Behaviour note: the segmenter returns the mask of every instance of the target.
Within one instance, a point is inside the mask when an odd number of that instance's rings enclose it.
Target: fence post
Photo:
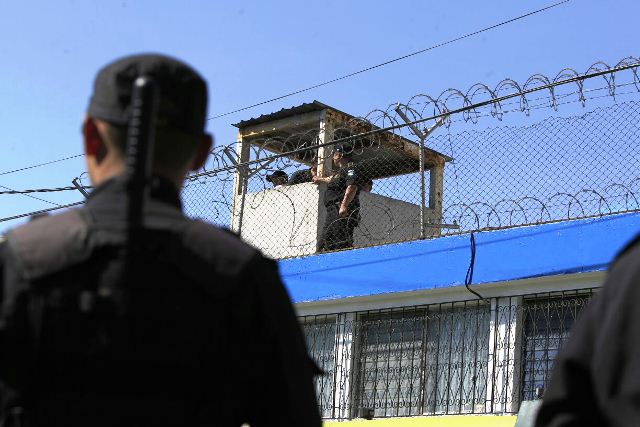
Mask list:
[[[243,140],[243,136],[240,130],[238,131],[237,150],[237,162],[235,163],[234,186],[233,200],[232,221],[232,229],[241,235],[246,195],[248,185],[248,168],[241,165],[247,162],[250,156],[249,143]],[[238,207],[237,200],[238,196],[240,196],[240,203]],[[235,220],[237,214],[238,218],[237,224]]]

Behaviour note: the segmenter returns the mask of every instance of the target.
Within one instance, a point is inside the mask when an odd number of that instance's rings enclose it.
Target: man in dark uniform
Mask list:
[[[211,145],[211,137],[204,133],[207,98],[206,83],[192,68],[174,59],[158,55],[140,55],[121,59],[103,68],[97,76],[83,131],[88,172],[95,187],[83,208],[34,221],[10,232],[0,248],[0,388],[4,426],[20,423],[30,426],[241,426],[321,426],[312,379],[316,369],[306,351],[303,336],[287,294],[279,278],[276,264],[228,232],[183,216],[179,192],[187,173],[202,166]],[[153,178],[144,216],[145,228],[131,268],[126,267],[122,255],[127,234],[126,199],[123,158],[133,81],[140,75],[151,76],[158,83],[160,96],[155,143]]]
[[[360,205],[358,195],[363,182],[361,175],[353,162],[351,146],[346,145],[340,145],[335,147],[333,155],[333,167],[338,170],[330,177],[322,177],[314,176],[313,183],[327,183],[327,188],[325,194],[325,205],[327,213],[322,237],[319,246],[319,251],[326,251],[349,248],[353,246],[353,235],[355,227],[359,224],[360,216],[359,217]]]
[[[288,185],[294,185],[308,182],[312,182],[317,173],[317,165],[315,164],[308,169],[300,170],[293,172],[288,182]]]
[[[274,188],[279,187],[285,185],[287,185],[288,180],[288,176],[285,171],[280,170],[277,170],[272,173],[266,175],[266,179],[267,181],[272,183]]]
[[[613,263],[604,286],[580,315],[567,341],[560,352],[553,369],[550,386],[545,390],[542,404],[536,422],[537,427],[612,426],[626,427],[640,425],[640,237],[623,251]]]

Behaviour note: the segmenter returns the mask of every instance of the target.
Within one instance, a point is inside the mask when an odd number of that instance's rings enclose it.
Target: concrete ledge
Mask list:
[[[463,285],[470,258],[470,236],[468,234],[325,254],[281,261],[280,266],[283,279],[294,302],[298,303],[409,292],[458,286]],[[473,285],[551,276],[604,271],[617,252],[640,230],[640,213],[631,213],[603,217],[475,233],[476,253]]]
[[[348,427],[352,426],[357,427],[411,427],[416,426],[427,427],[514,427],[516,420],[516,416],[486,415],[457,415],[453,416],[432,416],[418,417],[392,418],[368,420],[356,420],[343,422],[331,421],[322,423],[324,427]]]

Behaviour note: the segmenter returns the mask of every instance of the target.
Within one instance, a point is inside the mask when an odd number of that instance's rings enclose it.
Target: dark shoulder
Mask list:
[[[628,301],[635,301],[640,295],[636,295],[640,289],[637,285],[640,281],[640,239],[636,238],[624,247],[618,254],[611,263],[607,273],[607,278],[603,287],[601,299],[607,306],[614,303],[621,307]]]
[[[222,270],[231,275],[238,275],[254,257],[262,257],[258,250],[244,242],[234,233],[226,229],[217,227],[199,220],[189,220],[189,223],[184,232],[182,237],[184,246],[204,260],[216,266],[218,270]]]
[[[619,267],[623,265],[627,268],[630,266],[637,264],[640,270],[640,263],[637,261],[640,261],[640,234],[638,234],[621,249],[614,258],[610,265],[609,270],[612,270]]]
[[[85,247],[88,230],[87,222],[85,221],[80,209],[73,209],[58,215],[39,218],[12,230],[6,236],[6,251],[10,251],[20,260],[22,269],[28,277],[35,278],[64,268],[85,258],[87,254]]]

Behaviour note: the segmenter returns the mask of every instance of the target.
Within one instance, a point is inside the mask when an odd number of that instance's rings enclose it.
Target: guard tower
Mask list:
[[[319,176],[329,176],[333,173],[331,141],[377,129],[374,125],[322,103],[316,101],[236,123],[238,133],[236,161],[240,164],[268,155],[283,154],[281,158],[235,169],[231,228],[270,257],[281,258],[314,254],[323,232],[326,213],[324,202],[325,184],[317,185],[310,182],[272,188],[263,179],[268,170],[283,169],[290,174],[295,170],[308,169],[315,164]],[[443,178],[445,164],[453,159],[425,147],[422,158],[429,184],[420,203],[412,203],[395,198],[391,195],[360,192],[360,223],[354,233],[354,248],[431,237],[439,235],[442,218]],[[366,176],[374,181],[411,174],[415,179],[411,190],[420,193],[420,144],[390,132],[378,132],[350,140],[356,165]]]

